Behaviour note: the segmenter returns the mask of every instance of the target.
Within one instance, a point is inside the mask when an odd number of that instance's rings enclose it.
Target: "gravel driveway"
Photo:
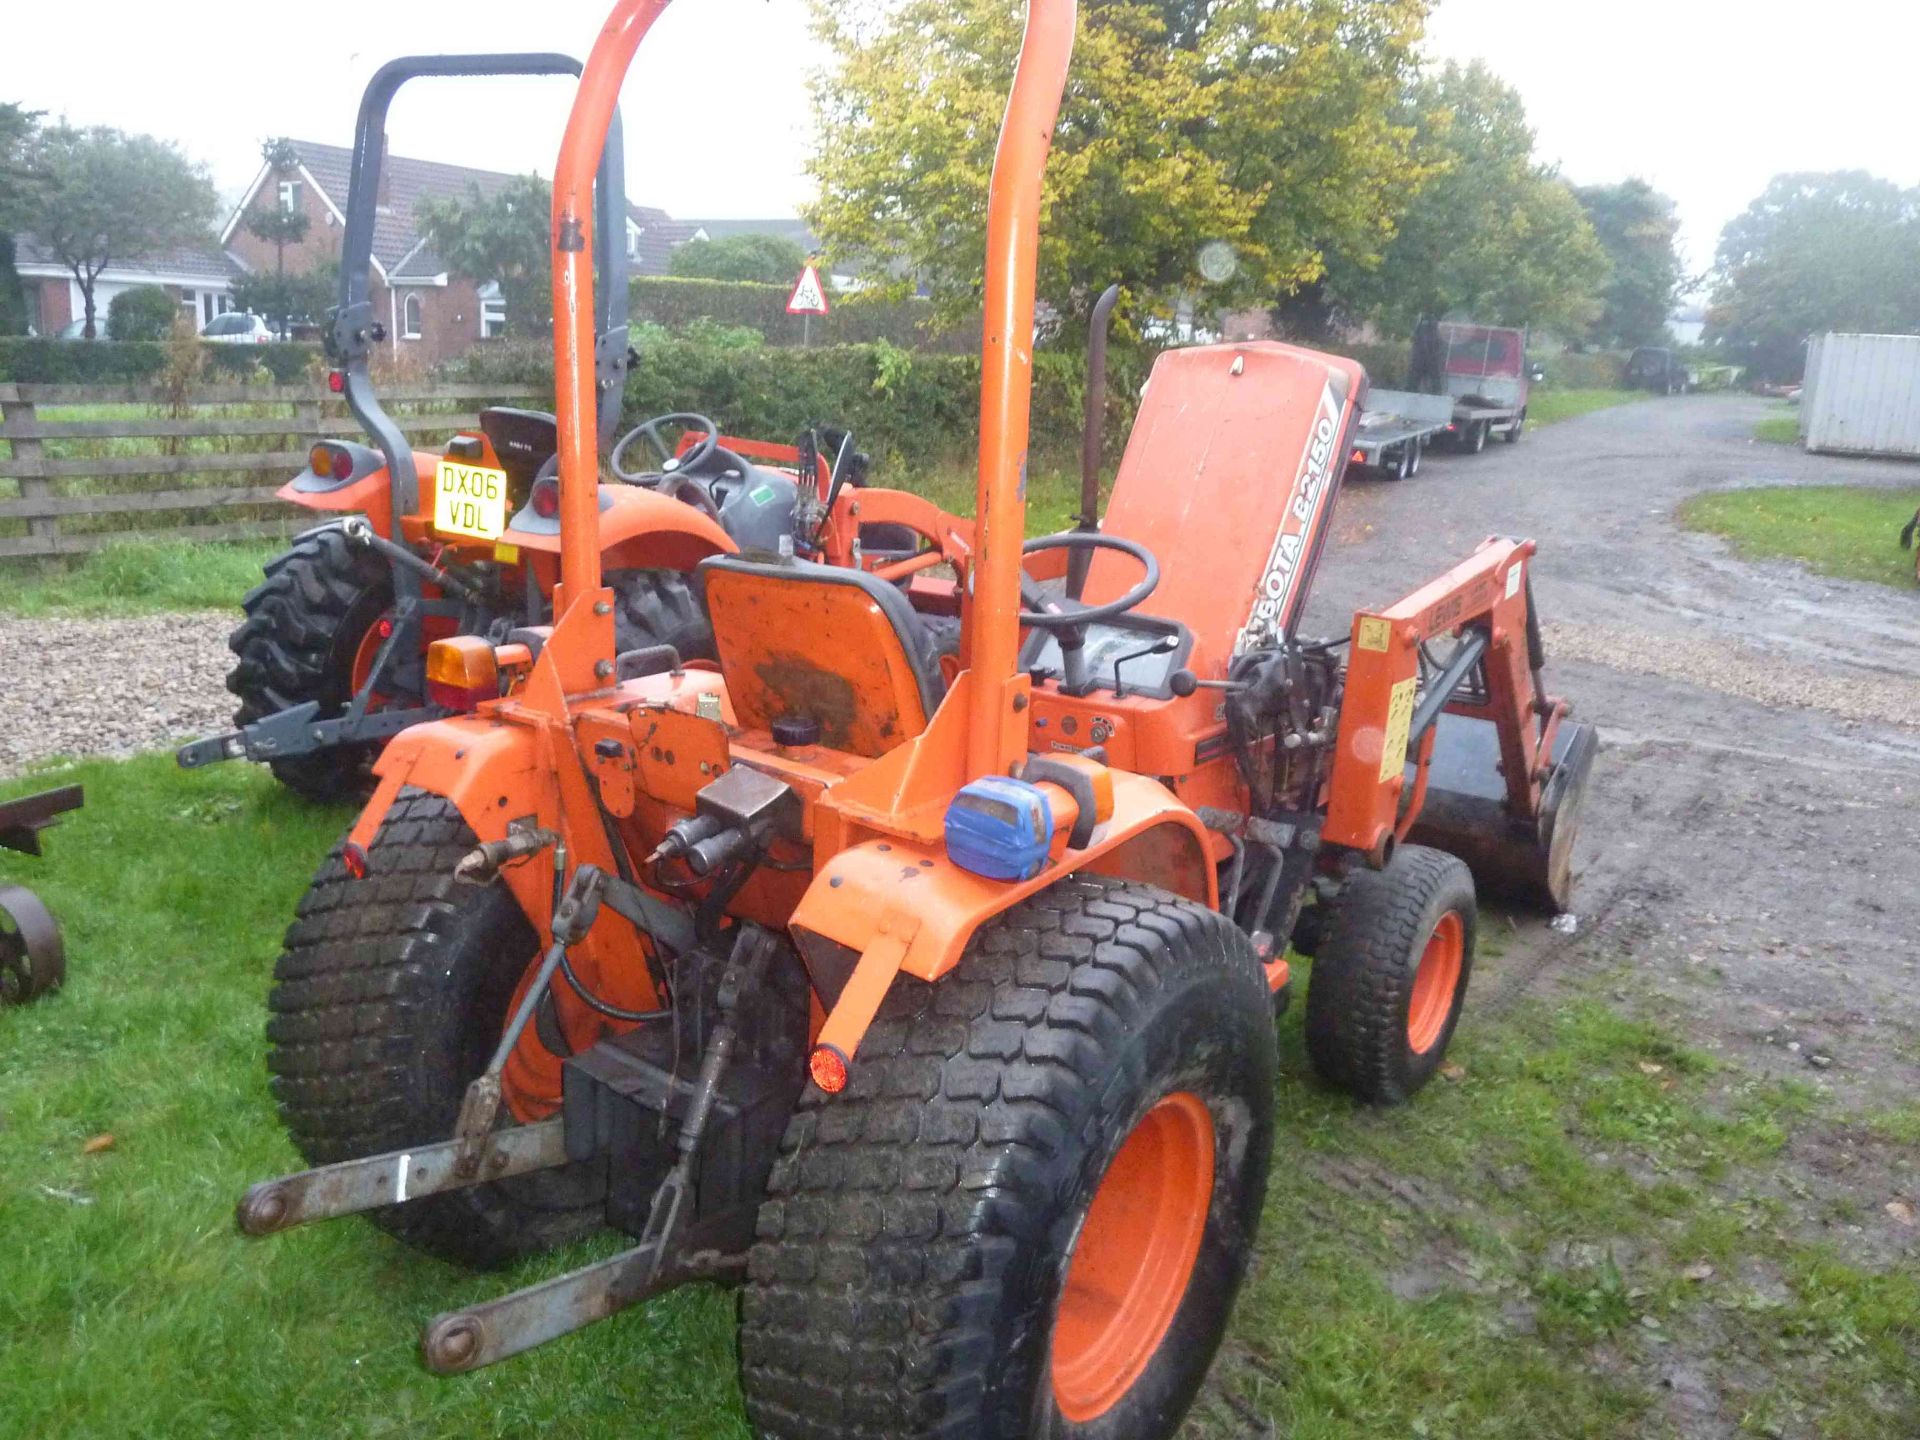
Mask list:
[[[220,611],[110,619],[0,619],[0,777],[17,774],[38,762],[64,756],[132,754],[225,727],[235,705],[223,682],[233,659],[224,642],[236,619]]]

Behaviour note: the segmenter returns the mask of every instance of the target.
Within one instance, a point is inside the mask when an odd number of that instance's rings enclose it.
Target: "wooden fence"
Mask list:
[[[309,442],[321,436],[364,437],[340,398],[312,385],[201,387],[182,402],[152,386],[61,386],[0,382],[0,439],[10,452],[0,459],[0,560],[82,553],[125,539],[225,540],[287,533],[296,517],[274,492],[305,465]],[[536,391],[511,385],[449,384],[398,387],[380,397],[412,441],[424,447],[477,424],[476,403],[535,400]],[[127,418],[69,418],[60,413],[71,407],[109,407],[134,412]]]

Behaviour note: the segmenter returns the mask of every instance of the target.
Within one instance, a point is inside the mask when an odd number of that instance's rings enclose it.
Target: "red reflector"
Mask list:
[[[394,632],[395,624],[392,618],[383,618],[376,624],[376,632],[379,638],[383,640],[391,637]]]
[[[836,1094],[844,1090],[848,1080],[848,1061],[844,1054],[832,1045],[822,1044],[815,1047],[809,1058],[809,1072],[814,1083],[825,1093]]]
[[[360,844],[350,842],[344,846],[342,853],[342,863],[349,877],[355,880],[364,879],[368,873],[369,867],[368,854]]]
[[[555,481],[548,479],[538,482],[533,488],[530,495],[531,507],[536,515],[542,518],[551,519],[558,514],[560,502],[559,486]]]
[[[334,371],[328,374],[328,387],[331,392],[337,394],[344,393],[346,386],[346,377],[344,372]]]
[[[429,678],[427,682],[427,697],[430,703],[455,712],[471,712],[483,701],[499,698],[497,689],[472,689]]]
[[[1364,464],[1366,460],[1364,451],[1356,449],[1352,452],[1351,459],[1351,463]]]

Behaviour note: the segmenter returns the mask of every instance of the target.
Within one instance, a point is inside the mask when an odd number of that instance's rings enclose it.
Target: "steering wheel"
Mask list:
[[[691,412],[673,412],[644,421],[627,432],[614,448],[609,463],[614,476],[625,483],[652,486],[658,476],[667,476],[696,467],[713,454],[718,445],[719,429],[709,417]],[[648,441],[659,462],[657,471],[631,473],[622,464],[623,455],[634,441],[643,438]],[[688,430],[700,430],[701,438],[684,454],[676,454],[661,432],[668,424],[677,424]]]
[[[1142,581],[1114,600],[1096,605],[1066,602],[1042,590],[1023,570],[1021,578],[1022,603],[1031,608],[1021,611],[1017,619],[1024,626],[1064,633],[1063,642],[1090,623],[1110,619],[1139,606],[1156,588],[1161,577],[1157,560],[1146,547],[1134,541],[1095,532],[1072,531],[1028,540],[1023,547],[1024,555],[1056,550],[1076,551],[1109,550],[1124,554],[1138,562],[1145,572]]]

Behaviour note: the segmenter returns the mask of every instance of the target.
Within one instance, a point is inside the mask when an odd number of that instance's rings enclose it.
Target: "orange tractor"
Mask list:
[[[409,729],[377,761],[378,790],[303,899],[275,974],[269,1067],[285,1123],[315,1169],[253,1186],[237,1216],[250,1235],[356,1211],[420,1249],[486,1266],[610,1225],[635,1241],[613,1257],[431,1322],[422,1340],[427,1366],[448,1374],[494,1363],[696,1277],[740,1281],[740,1375],[750,1422],[765,1436],[1168,1436],[1203,1380],[1249,1260],[1272,1156],[1276,1010],[1289,992],[1289,949],[1314,956],[1305,1005],[1309,1054],[1326,1079],[1373,1103],[1405,1100],[1437,1070],[1459,1018],[1476,947],[1476,882],[1559,904],[1595,740],[1543,686],[1525,542],[1493,539],[1437,580],[1328,641],[1296,634],[1367,385],[1356,363],[1274,343],[1193,347],[1158,359],[1100,526],[1027,540],[1024,496],[1041,178],[1075,33],[1074,0],[1033,0],[989,190],[978,511],[948,581],[788,557],[715,555],[697,569],[717,656],[709,669],[616,652],[613,591],[603,582],[593,417],[589,187],[618,87],[663,0],[619,0],[586,67],[557,168],[553,210],[561,548],[552,626],[432,644],[427,679],[470,713]],[[952,664],[938,664],[928,625],[957,600],[963,628]],[[848,491],[821,522],[834,535],[876,518]]]
[[[369,296],[389,107],[407,81],[440,76],[578,75],[579,63],[560,55],[409,56],[382,67],[369,83],[359,114],[342,243],[340,297],[326,336],[332,381],[372,443],[320,438],[278,498],[331,519],[297,537],[243,601],[244,620],[229,638],[236,662],[226,684],[239,700],[234,730],[193,741],[176,752],[185,769],[240,757],[266,763],[283,784],[317,801],[366,798],[380,746],[404,728],[448,715],[425,680],[425,656],[433,640],[464,634],[504,640],[514,629],[548,622],[559,569],[557,423],[551,414],[499,406],[481,413],[478,431],[456,435],[442,454],[416,449],[380,401],[369,362],[389,336]],[[837,491],[865,486],[865,462],[844,430],[812,428],[793,446],[723,436],[713,421],[691,412],[655,417],[616,437],[629,355],[622,126],[611,119],[593,193],[598,279],[593,366],[594,424],[614,482],[601,490],[597,542],[622,652],[667,645],[685,660],[711,657],[712,637],[688,580],[694,564],[709,556],[774,545],[790,531],[807,554]],[[897,523],[852,530],[830,562],[883,567],[944,546],[940,536]],[[931,507],[901,502],[911,521]]]

